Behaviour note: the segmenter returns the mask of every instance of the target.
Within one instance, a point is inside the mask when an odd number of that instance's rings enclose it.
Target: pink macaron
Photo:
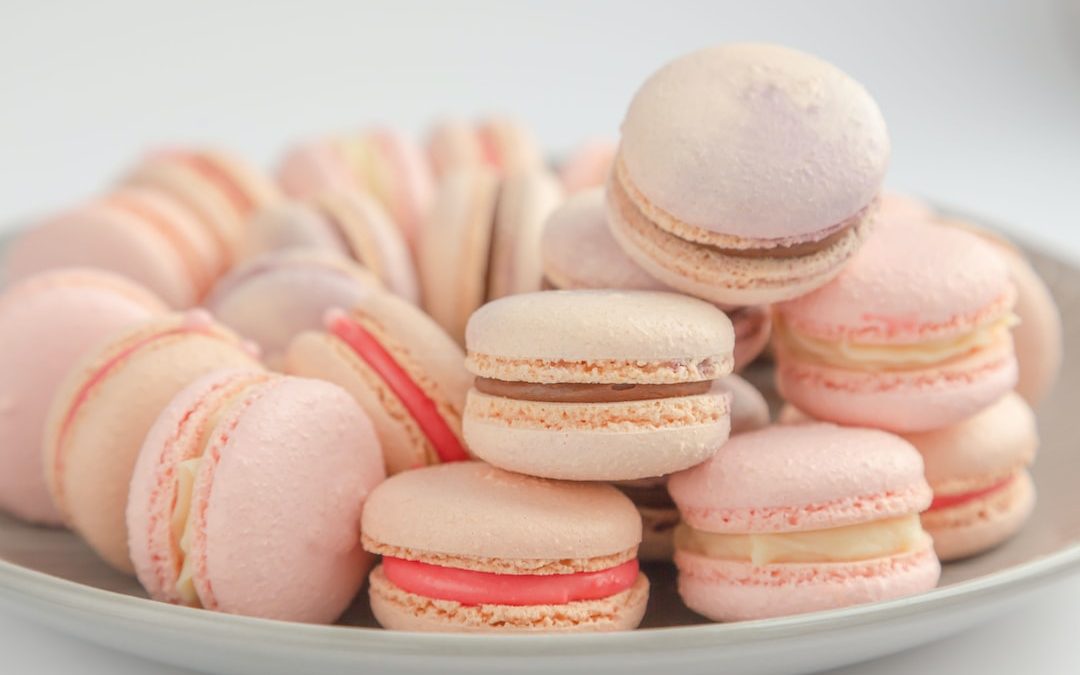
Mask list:
[[[359,526],[364,500],[385,476],[380,449],[370,421],[346,392],[329,383],[248,370],[219,370],[202,377],[177,393],[156,418],[142,445],[131,480],[126,519],[132,561],[139,580],[153,599],[235,614],[301,622],[331,623],[341,615],[357,592],[373,561],[360,546]]]
[[[955,424],[999,399],[1016,384],[1017,368],[1010,329],[1014,319],[1012,311],[1016,295],[1006,263],[993,247],[969,233],[926,222],[884,223],[851,264],[832,283],[804,297],[775,305],[774,342],[780,395],[815,418],[857,426],[868,426],[898,432],[925,431]]]
[[[890,153],[890,141],[879,108],[864,88],[837,68],[810,55],[772,44],[731,44],[696,51],[671,62],[649,77],[633,99],[623,121],[620,147],[607,189],[611,228],[622,246],[650,275],[686,293],[729,305],[754,305],[792,298],[806,293],[833,278],[858,249],[868,233]]]
[[[20,234],[12,243],[5,257],[5,276],[10,281],[16,281],[46,270],[75,266],[100,268],[125,276],[154,292],[175,308],[186,308],[198,303],[223,268],[224,262],[211,233],[193,212],[160,190],[135,187],[124,187],[51,217]]]
[[[940,565],[929,536],[922,529],[918,514],[929,506],[932,496],[918,451],[899,437],[882,431],[839,427],[827,423],[770,427],[734,437],[707,462],[671,477],[668,488],[684,519],[675,534],[679,594],[690,609],[716,621],[759,619],[817,611],[907,596],[934,588],[940,576]]]
[[[429,208],[433,188],[430,168],[420,148],[406,135],[389,128],[374,128],[359,133],[343,134],[297,144],[287,152],[279,169],[280,182],[287,194],[297,198],[312,198],[324,192],[360,192],[370,195],[389,213],[411,247],[415,247],[419,228]]]
[[[435,175],[440,179],[449,173],[465,169],[486,168],[500,175],[512,174],[524,170],[532,171],[543,166],[543,157],[536,139],[530,129],[521,122],[508,117],[495,116],[473,123],[457,120],[444,120],[433,127],[428,138],[428,155]]]
[[[726,440],[730,429],[730,394],[717,386],[717,380],[731,372],[733,333],[728,317],[708,303],[676,294],[639,291],[583,290],[532,293],[507,297],[485,305],[470,318],[467,331],[467,369],[477,377],[467,397],[463,429],[465,440],[474,455],[502,468],[535,476],[574,480],[628,480],[660,476],[698,464],[713,454]]]
[[[374,616],[383,627],[394,630],[458,632],[590,632],[634,629],[642,619],[648,597],[649,581],[638,571],[637,550],[641,537],[641,522],[631,502],[611,486],[550,481],[507,472],[478,462],[463,462],[403,473],[386,481],[374,490],[364,508],[361,530],[365,549],[382,556],[382,564],[371,573],[369,592]]]
[[[419,302],[419,282],[409,249],[399,229],[375,199],[361,192],[324,192],[305,203],[285,202],[260,212],[249,222],[244,257],[248,258],[272,251],[297,248],[318,249],[332,252],[355,261],[370,270],[389,290],[414,303]]]
[[[229,266],[236,257],[244,236],[245,225],[254,213],[280,200],[281,196],[277,187],[261,170],[238,157],[218,150],[195,148],[167,148],[148,153],[123,179],[125,184],[145,187],[164,192],[183,205],[198,217],[213,237],[218,257],[222,264],[219,273]]]
[[[205,307],[222,323],[261,346],[264,361],[272,368],[279,369],[284,366],[285,353],[291,340],[303,331],[322,328],[324,313],[330,308],[351,307],[367,295],[384,292],[378,279],[364,268],[334,253],[309,249],[295,249],[271,253],[252,259],[222,279],[206,299]]]
[[[202,375],[225,367],[261,371],[259,362],[237,335],[217,324],[201,309],[182,314],[172,314],[148,320],[112,336],[89,352],[71,369],[58,389],[46,420],[44,445],[46,480],[51,495],[66,524],[84,539],[105,561],[120,571],[131,572],[125,521],[125,509],[132,470],[144,438],[160,411],[177,392]]]
[[[572,194],[586,189],[603,186],[607,181],[617,150],[617,145],[608,139],[593,139],[583,143],[573,151],[559,168],[560,178],[567,193]]]
[[[573,195],[547,218],[541,237],[541,251],[545,288],[569,290],[595,288],[664,291],[674,290],[648,275],[643,269],[622,251],[608,228],[602,188],[592,188]],[[738,373],[762,352],[768,343],[771,327],[771,314],[766,306],[736,307],[721,306],[732,322],[735,333],[734,368]]]
[[[667,477],[618,482],[614,485],[632,499],[641,516],[643,527],[642,542],[639,549],[639,559],[646,561],[671,561],[674,551],[673,532],[679,521],[679,513],[667,490]],[[717,386],[731,394],[731,435],[749,432],[766,426],[769,422],[769,408],[762,394],[751,384],[737,375],[731,375],[717,380]]]
[[[0,461],[4,468],[0,473],[0,509],[30,522],[58,526],[64,520],[53,504],[46,485],[43,461],[43,429],[50,404],[65,375],[85,354],[110,335],[165,311],[164,303],[148,291],[122,277],[99,270],[70,268],[40,273],[6,289],[0,300],[0,399],[6,402],[0,415]]]

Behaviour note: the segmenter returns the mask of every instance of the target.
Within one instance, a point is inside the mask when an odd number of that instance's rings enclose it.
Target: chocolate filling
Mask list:
[[[555,285],[549,277],[544,275],[541,281],[541,290],[547,291],[562,290],[557,286]]]
[[[649,400],[697,395],[707,393],[712,385],[712,381],[672,384],[585,384],[573,383],[543,384],[523,382],[511,382],[477,376],[474,385],[477,390],[488,395],[527,401],[561,403],[604,403]]]

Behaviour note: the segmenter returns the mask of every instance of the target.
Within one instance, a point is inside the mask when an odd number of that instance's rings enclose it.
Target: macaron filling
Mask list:
[[[467,606],[492,604],[513,606],[556,605],[607,598],[630,589],[639,575],[639,566],[636,558],[611,568],[595,571],[543,575],[521,574],[501,574],[441,566],[402,558],[384,557],[382,564],[383,573],[390,582],[407,592],[426,597],[457,602]]]
[[[674,384],[600,384],[578,383],[546,384],[526,382],[512,382],[482,377],[477,377],[474,383],[476,390],[489,395],[526,401],[564,403],[602,403],[650,400],[707,394],[713,384],[712,380]]]
[[[963,505],[992,495],[1008,488],[1015,481],[1019,474],[1015,473],[984,488],[960,493],[948,494],[935,494],[931,504],[927,511],[929,512],[947,509]]]
[[[827,529],[791,532],[745,533],[734,534],[706,532],[681,523],[676,529],[675,540],[678,549],[715,559],[751,562],[754,566],[784,563],[850,562],[883,558],[919,550],[926,547],[930,537],[923,531],[918,514],[910,515]]]
[[[864,371],[884,371],[917,370],[962,359],[980,351],[999,348],[1008,349],[1011,339],[1010,330],[1018,321],[1011,311],[1006,311],[967,332],[944,338],[901,344],[862,342],[845,339],[831,340],[810,335],[796,329],[779,314],[774,321],[774,333],[783,348],[798,360],[827,366]]]
[[[335,313],[328,321],[328,331],[347,344],[383,381],[401,402],[429,442],[441,462],[463,461],[470,458],[461,441],[441,414],[437,405],[395,360],[376,338],[359,323],[343,313]]]

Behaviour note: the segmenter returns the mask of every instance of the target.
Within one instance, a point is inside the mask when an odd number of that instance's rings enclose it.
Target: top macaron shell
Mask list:
[[[330,383],[298,378],[263,375],[226,408],[197,412],[213,393],[238,377],[256,380],[261,376],[221,370],[197,380],[178,394],[163,411],[148,434],[133,476],[127,514],[135,569],[155,597],[166,595],[154,573],[156,552],[146,532],[172,515],[153,512],[154,503],[171,509],[173,500],[152,499],[161,486],[169,487],[177,463],[207,444],[191,496],[195,529],[189,554],[197,559],[194,581],[204,607],[248,616],[323,623],[335,621],[351,601],[370,562],[360,546],[357,526],[365,498],[384,477],[381,454],[370,420],[343,390]],[[221,415],[212,431],[185,437],[178,433],[192,416],[203,422]]]
[[[163,302],[148,291],[123,278],[107,272],[90,269],[66,269],[41,273],[7,289],[0,299],[0,399],[8,402],[0,419],[0,460],[5,468],[0,473],[0,508],[30,522],[59,525],[63,517],[53,504],[46,485],[43,463],[43,429],[52,398],[69,370],[89,351],[110,335],[167,310]]]
[[[242,261],[282,249],[309,248],[333,251],[343,256],[349,256],[348,247],[342,236],[309,203],[298,201],[283,201],[256,213],[249,222],[239,257]]]
[[[553,481],[512,473],[478,462],[458,462],[399,474],[376,488],[365,505],[361,529],[365,538],[405,552],[411,551],[474,558],[514,561],[600,558],[635,549],[641,540],[641,520],[632,502],[611,486]]]
[[[923,475],[923,461],[913,446],[896,435],[876,430],[840,427],[829,424],[804,424],[787,426],[774,426],[734,436],[706,463],[672,476],[667,487],[688,525],[701,530],[720,533],[791,532],[831,528],[917,513],[929,506],[932,495]]]
[[[708,48],[680,57],[652,75],[635,95],[624,118],[619,158],[633,184],[655,207],[684,223],[711,231],[756,240],[799,240],[837,225],[870,205],[880,188],[890,155],[890,142],[880,110],[864,88],[835,67],[815,57],[777,45],[745,43]]]
[[[656,369],[631,375],[637,382],[668,383],[713,379],[730,371],[734,334],[729,320],[722,312],[706,302],[671,293],[609,290],[579,290],[525,294],[497,300],[482,307],[470,319],[467,330],[468,366],[474,374],[512,381],[554,383],[605,381],[599,371],[558,368],[560,362],[590,362],[605,361],[661,363]],[[503,362],[490,372],[485,364]]]

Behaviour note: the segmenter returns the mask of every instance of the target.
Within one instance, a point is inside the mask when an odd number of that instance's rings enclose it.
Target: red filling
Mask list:
[[[256,205],[249,195],[237,183],[227,170],[219,165],[213,160],[194,153],[181,153],[178,157],[220,190],[240,216],[246,218],[256,209]]]
[[[439,412],[435,403],[412,379],[374,337],[359,324],[344,314],[335,313],[329,320],[329,331],[350,346],[359,357],[379,375],[407,409],[431,444],[442,462],[462,461],[470,458],[459,439]]]
[[[1012,482],[1015,476],[1010,476],[990,486],[979,490],[951,495],[945,495],[935,496],[928,510],[929,511],[954,507],[980,498],[1003,489]]]
[[[602,599],[629,589],[638,577],[638,561],[634,559],[605,570],[551,575],[520,575],[500,574],[440,566],[385,556],[382,563],[384,574],[391,583],[405,591],[426,597],[459,602],[464,605],[495,604],[517,606],[566,604],[570,602]]]

